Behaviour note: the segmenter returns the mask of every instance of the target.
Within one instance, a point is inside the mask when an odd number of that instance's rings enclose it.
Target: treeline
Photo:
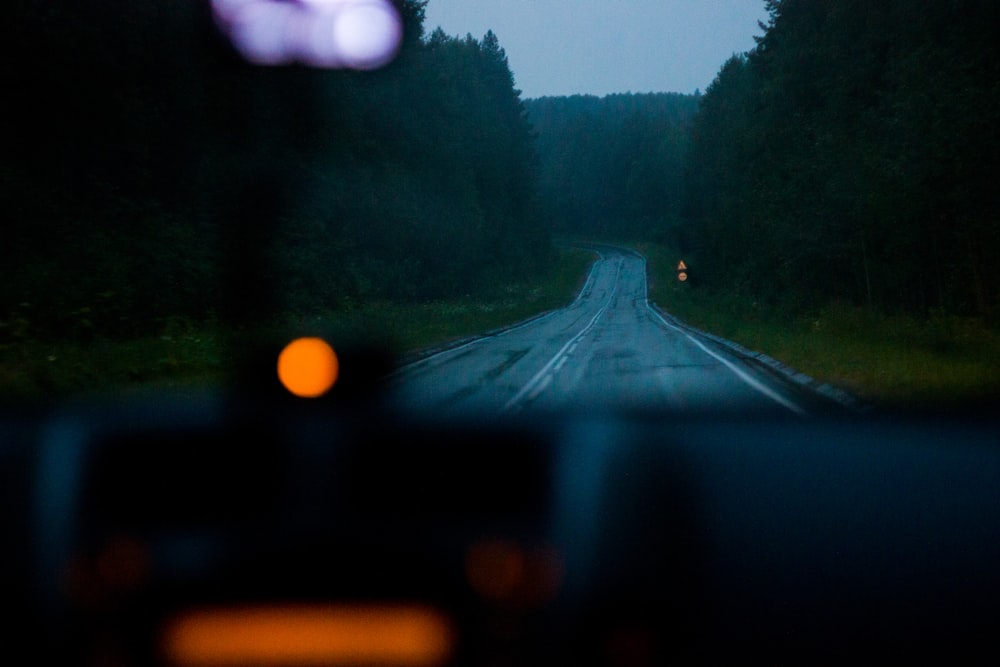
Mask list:
[[[142,3],[121,0],[18,3],[5,10],[3,75],[7,86],[3,132],[5,154],[0,189],[7,214],[0,249],[4,278],[0,292],[0,339],[144,335],[157,332],[170,318],[220,318],[237,323],[259,322],[273,315],[344,308],[375,299],[422,300],[483,291],[544,269],[551,251],[534,196],[534,140],[503,50],[492,32],[480,40],[424,34],[424,0],[396,0],[404,25],[404,43],[394,63],[376,72],[323,71],[296,66],[258,67],[244,63],[214,27],[207,2],[200,0]]]
[[[706,92],[693,127],[685,215],[689,242],[702,280],[713,288],[772,302],[793,311],[835,300],[896,312],[940,312],[996,319],[1000,281],[1000,188],[996,187],[1000,166],[1000,4],[985,0],[837,0],[768,0],[769,21],[753,52],[729,59]]]
[[[651,93],[647,94],[616,94],[599,98],[594,96],[546,97],[528,100],[525,104],[538,137],[539,169],[538,191],[546,218],[556,232],[613,237],[618,239],[648,237],[677,227],[682,206],[684,161],[690,123],[697,110],[699,96],[674,93]]]
[[[614,95],[603,98],[580,96],[528,100],[526,105],[539,137],[539,187],[546,216],[556,231],[665,241],[682,253],[698,286],[798,314],[839,302],[916,315],[949,314],[997,320],[1000,279],[1000,56],[1000,3],[984,0],[838,0],[767,0],[769,20],[752,52],[728,59],[704,95]]]

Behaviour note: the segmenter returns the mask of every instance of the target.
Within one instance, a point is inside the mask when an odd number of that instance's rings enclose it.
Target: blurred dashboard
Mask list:
[[[869,662],[930,655],[992,663],[1000,610],[1000,430],[989,416],[880,416],[801,419],[740,415],[558,414],[543,418],[438,420],[374,405],[326,406],[253,402],[206,394],[149,397],[68,405],[48,414],[5,419],[2,424],[3,572],[10,644],[67,664],[613,664],[714,663],[740,656],[780,663]],[[317,653],[301,652],[318,636]]]

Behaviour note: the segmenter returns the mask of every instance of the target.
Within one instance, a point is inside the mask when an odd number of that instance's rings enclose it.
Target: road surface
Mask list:
[[[602,247],[580,294],[571,305],[496,334],[478,338],[403,367],[394,380],[394,393],[402,407],[433,415],[494,413],[515,414],[527,411],[604,410],[672,411],[681,412],[725,411],[806,414],[817,401],[769,371],[748,364],[726,348],[668,322],[648,303],[645,258],[627,251]]]

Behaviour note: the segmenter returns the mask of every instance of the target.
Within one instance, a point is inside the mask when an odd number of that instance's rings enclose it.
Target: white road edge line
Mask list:
[[[804,417],[808,413],[799,406],[778,394],[740,369],[730,361],[712,351],[691,335],[683,330],[669,323],[654,309],[650,306],[647,298],[646,304],[648,309],[655,316],[666,326],[682,334],[695,344],[703,351],[723,364],[747,384],[759,392],[793,412]]]
[[[579,303],[587,292],[591,285],[594,275],[599,264],[604,259],[604,255],[598,251],[595,251],[598,256],[598,258],[593,264],[584,285],[572,303],[567,307],[574,307]]]
[[[557,314],[560,310],[554,310],[544,315],[534,317],[525,322],[515,325],[493,334],[478,336],[458,346],[440,351],[402,366],[391,373],[389,377],[401,376],[411,372],[421,366],[444,356],[455,353],[469,347],[506,335],[522,328],[545,320]]]
[[[440,357],[457,352],[471,346],[499,337],[549,318],[563,309],[557,309],[539,317],[530,318],[526,321],[512,326],[494,334],[478,336],[463,344],[440,351],[402,366],[390,373],[390,377],[398,377],[414,371],[415,369]],[[598,255],[598,259],[593,264],[583,287],[569,308],[575,306],[583,297],[591,283],[599,263],[605,257],[599,252],[595,251]]]
[[[604,304],[585,327],[568,341],[511,399],[506,403],[500,411],[502,413],[509,411],[546,376],[551,380],[551,376],[547,374],[558,360],[562,357],[569,347],[577,342],[592,328],[608,307],[613,300],[618,288],[622,262],[619,260],[614,281],[614,286]],[[543,387],[531,395],[531,399],[535,398]]]

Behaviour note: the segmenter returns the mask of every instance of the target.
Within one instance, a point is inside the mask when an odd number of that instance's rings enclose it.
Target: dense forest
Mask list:
[[[713,288],[775,303],[792,312],[837,300],[887,311],[925,315],[935,312],[997,320],[1000,282],[1000,192],[996,180],[1000,170],[1000,3],[983,0],[838,0],[768,0],[769,21],[754,51],[728,60],[704,95],[693,127],[687,167],[685,238],[704,282]]]
[[[701,289],[769,304],[793,315],[840,302],[921,316],[938,313],[997,320],[1000,283],[1000,190],[995,183],[1000,170],[1000,4],[978,0],[869,1],[767,0],[769,19],[755,49],[727,60],[704,95],[614,95],[603,98],[580,96],[529,100],[525,103],[539,137],[539,190],[546,214],[556,231],[665,242],[684,255]]]
[[[0,235],[0,346],[35,339],[153,336],[171,319],[252,323],[280,314],[346,310],[379,299],[414,301],[487,293],[506,282],[542,276],[553,255],[549,234],[664,241],[684,254],[699,288],[801,313],[835,301],[921,316],[945,313],[997,322],[1000,243],[1000,124],[1000,4],[984,0],[766,0],[769,18],[754,50],[728,59],[704,94],[649,93],[522,100],[497,35],[459,38],[424,30],[424,0],[393,0],[404,22],[404,42],[394,62],[379,71],[331,71],[298,66],[263,67],[246,64],[214,27],[208,3],[198,0],[146,3],[117,0],[13,2],[3,23],[5,96],[1,193],[7,217]]]
[[[390,65],[378,71],[321,70],[299,66],[262,67],[245,64],[215,27],[207,1],[152,2],[67,0],[55,2],[17,2],[6,10],[4,25],[5,153],[0,191],[7,215],[0,244],[4,278],[0,294],[0,343],[21,339],[116,337],[156,334],[170,318],[220,318],[236,324],[260,322],[275,314],[349,308],[372,299],[420,300],[472,293],[543,270],[551,251],[534,196],[534,146],[531,131],[503,49],[492,31],[481,39],[452,37],[423,30],[425,0],[396,0],[405,29],[401,50]]]
[[[691,122],[698,108],[699,96],[674,93],[617,94],[599,98],[594,96],[546,97],[528,100],[525,104],[538,138],[539,167],[538,185],[539,199],[546,218],[558,233],[626,239],[655,236],[664,238],[678,227],[682,208],[684,163]]]

